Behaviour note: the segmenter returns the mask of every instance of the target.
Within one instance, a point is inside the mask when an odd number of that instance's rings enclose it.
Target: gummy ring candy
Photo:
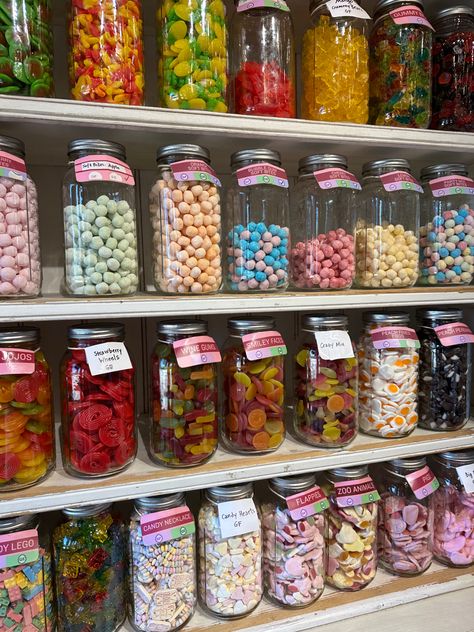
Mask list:
[[[112,417],[112,411],[104,405],[97,404],[89,407],[77,414],[75,419],[81,427],[87,431],[95,431],[105,424],[109,422]]]
[[[10,452],[3,455],[0,459],[0,479],[7,481],[11,480],[17,473],[21,469],[22,465],[21,461],[18,455]]]
[[[94,449],[90,452],[82,457],[80,461],[80,470],[85,473],[96,474],[107,473],[110,466],[110,457],[105,451],[98,451]]]
[[[103,426],[99,429],[99,438],[102,443],[103,444],[108,447],[117,447],[122,441],[124,430],[124,425],[119,419],[113,419],[109,422]]]
[[[17,402],[24,403],[31,403],[35,401],[37,397],[39,389],[39,384],[38,380],[31,377],[24,377],[19,380],[14,384],[13,389],[13,397]]]

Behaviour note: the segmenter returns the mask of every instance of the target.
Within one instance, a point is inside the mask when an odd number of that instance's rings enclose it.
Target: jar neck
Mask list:
[[[256,158],[254,159],[250,159],[243,161],[238,162],[238,163],[231,166],[233,175],[239,170],[253,165],[265,163],[271,164],[273,166],[281,168],[281,162],[277,160],[271,159],[262,159]]]
[[[38,527],[38,517],[34,514],[29,515],[12,517],[0,520],[0,534],[4,534],[22,531],[25,530],[33,529]]]
[[[331,331],[335,330],[340,331],[348,331],[348,327],[345,325],[340,325],[322,324],[320,325],[314,326],[310,329],[311,328],[302,328],[302,332],[307,335],[312,335],[317,332],[324,331]]]
[[[430,182],[439,178],[453,176],[458,176],[467,177],[468,173],[463,170],[455,170],[457,171],[449,170],[441,170],[431,174],[427,176],[421,178],[421,185],[429,184]]]
[[[144,499],[136,501],[134,507],[138,515],[142,516],[151,513],[164,511],[185,505],[185,498],[183,493],[177,493],[170,496]]]
[[[126,155],[104,149],[100,149],[94,150],[94,148],[86,149],[72,152],[68,155],[69,161],[69,165],[74,164],[74,161],[78,159],[90,156],[103,155],[109,156],[120,160],[124,162],[126,161]]]
[[[253,499],[254,495],[253,489],[252,491],[244,490],[239,493],[230,493],[227,495],[221,492],[219,495],[214,495],[212,489],[209,489],[204,492],[206,498],[211,504],[216,505],[220,503],[231,501],[244,499],[248,498]]]
[[[13,147],[5,146],[0,144],[0,151],[2,151],[9,154],[14,156],[22,160],[26,159],[25,158],[25,154],[24,152],[17,149],[11,148]]]
[[[388,320],[386,321],[371,322],[365,324],[365,331],[371,331],[375,329],[382,328],[388,328],[409,327],[409,318],[406,321],[393,323]]]
[[[460,34],[468,32],[474,32],[474,16],[463,13],[450,15],[440,19],[435,22],[436,34],[436,38],[451,36],[449,35]]]
[[[361,478],[367,477],[369,475],[368,468],[358,468],[357,470],[349,469],[337,471],[327,471],[326,474],[327,480],[331,483],[336,483],[353,480],[357,480]]]
[[[80,349],[85,348],[96,345],[106,343],[123,342],[124,338],[121,336],[116,336],[112,337],[101,338],[87,339],[82,339],[68,338],[68,349]]]
[[[37,352],[39,349],[40,338],[36,339],[38,340],[21,342],[9,343],[4,343],[0,342],[0,348],[14,348],[25,349]]]
[[[347,165],[342,165],[338,163],[316,163],[304,167],[299,170],[299,178],[303,178],[309,176],[313,176],[315,172],[321,171],[329,169],[347,170]]]
[[[170,155],[160,159],[157,163],[157,169],[168,169],[173,163],[178,162],[185,160],[194,161],[198,161],[206,163],[208,165],[210,165],[210,160],[201,156],[198,156],[190,154],[183,153],[179,154]]]
[[[179,333],[173,334],[158,334],[157,341],[162,344],[166,344],[170,345],[179,340],[190,338],[197,336],[203,336],[207,335],[207,331],[204,332],[188,333],[177,334]]]

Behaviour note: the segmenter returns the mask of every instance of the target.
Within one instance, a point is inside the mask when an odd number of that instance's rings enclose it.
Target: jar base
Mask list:
[[[0,493],[6,493],[15,492],[29,488],[42,483],[50,476],[55,469],[55,467],[51,466],[44,475],[40,478],[34,481],[21,484],[15,483],[15,485],[11,487],[7,488],[7,487],[0,486]]]
[[[198,462],[189,464],[183,463],[176,464],[165,461],[161,459],[157,456],[151,453],[149,453],[150,458],[153,463],[170,469],[187,469],[197,467],[202,465],[208,462],[215,454],[216,450],[215,450],[204,459]]]
[[[380,558],[379,563],[381,568],[388,573],[394,576],[403,577],[415,577],[420,576],[426,572],[431,566],[431,562],[427,567],[422,570],[415,572],[407,572],[397,571],[384,562]]]

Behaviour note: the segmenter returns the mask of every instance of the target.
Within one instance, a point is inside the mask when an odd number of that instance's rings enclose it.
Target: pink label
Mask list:
[[[474,180],[465,176],[455,175],[438,178],[430,181],[429,183],[434,197],[444,197],[457,194],[466,195],[474,195]]]
[[[361,190],[361,186],[356,177],[351,173],[343,169],[335,168],[314,171],[315,178],[319,185],[322,189],[345,188],[349,188],[357,190]]]
[[[321,512],[329,507],[329,503],[324,493],[319,486],[315,486],[307,491],[287,497],[286,502],[291,516],[293,520],[300,520]]]
[[[22,159],[16,156],[6,152],[0,151],[0,176],[21,181],[26,181],[27,177],[25,161]]]
[[[442,345],[446,347],[462,344],[474,343],[474,334],[466,324],[459,322],[434,327],[434,329]]]
[[[268,184],[283,188],[288,188],[289,186],[287,175],[284,169],[275,166],[268,163],[258,163],[237,170],[236,174],[239,186],[243,187],[259,185],[260,184]]]
[[[143,544],[149,546],[163,543],[190,535],[195,532],[194,516],[186,505],[168,510],[144,515],[140,518]]]
[[[439,482],[428,466],[425,467],[415,472],[409,474],[405,477],[417,499],[422,500],[430,495],[439,488]]]
[[[132,171],[126,163],[114,157],[105,155],[90,155],[75,160],[75,173],[77,182],[83,182],[104,181],[124,184],[132,187],[135,183]]]
[[[420,347],[420,343],[415,330],[408,327],[385,327],[375,329],[370,332],[374,347],[378,349],[415,348],[416,349]]]
[[[248,360],[253,361],[276,356],[282,356],[287,354],[287,348],[283,339],[280,333],[276,331],[265,331],[244,335],[242,338],[244,349]]]
[[[376,502],[380,500],[380,496],[370,476],[361,479],[338,482],[334,484],[336,492],[336,502],[339,507],[350,507]]]
[[[409,190],[423,193],[423,189],[414,177],[410,174],[404,171],[395,171],[379,176],[382,182],[385,190],[389,192],[400,190]]]
[[[31,350],[15,348],[0,348],[0,375],[25,375],[32,374],[35,369],[35,352]]]
[[[38,533],[36,529],[15,532],[7,535],[0,536],[0,568],[11,568],[20,565],[37,561],[39,557],[39,548]]]
[[[284,11],[290,11],[289,7],[284,0],[240,0],[237,8],[237,12],[242,12],[248,10],[259,8],[272,8]]]
[[[414,5],[408,5],[394,10],[389,13],[395,23],[400,25],[407,24],[415,24],[425,26],[433,30],[434,30],[432,26],[420,8]]]
[[[175,179],[179,182],[198,181],[210,182],[219,187],[222,187],[221,183],[212,167],[203,160],[185,160],[181,161],[175,162],[170,165]]]
[[[173,342],[173,346],[179,368],[187,368],[204,364],[221,363],[221,355],[216,343],[212,337],[206,336],[197,336],[179,340]]]

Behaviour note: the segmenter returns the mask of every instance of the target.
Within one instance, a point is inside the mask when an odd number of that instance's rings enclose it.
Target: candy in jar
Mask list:
[[[325,564],[325,542],[326,520],[323,511],[330,505],[320,488],[316,486],[316,480],[313,474],[299,476],[274,478],[269,481],[269,500],[262,505],[264,585],[267,598],[278,604],[294,608],[309,605],[321,596],[324,586]]]
[[[185,503],[185,499],[182,492],[167,496],[137,499],[131,516],[129,532],[130,542],[130,566],[131,600],[129,612],[129,618],[134,630],[146,632],[150,630],[177,630],[183,627],[193,615],[196,603],[195,530],[194,518]]]
[[[53,531],[53,544],[55,575],[55,581],[58,616],[57,626],[58,632],[114,632],[119,629],[125,618],[126,576],[126,542],[124,525],[120,519],[112,515],[109,504],[103,504],[64,509],[62,521]]]
[[[253,611],[261,601],[263,593],[262,572],[262,533],[260,511],[253,499],[253,488],[251,483],[211,488],[204,492],[204,499],[199,512],[198,525],[199,555],[199,570],[198,593],[201,605],[212,615],[225,619],[233,619],[242,617]],[[233,501],[247,516],[247,520],[235,529],[227,511],[219,511],[219,504]]]
[[[68,347],[61,364],[62,424],[62,442],[64,467],[72,476],[89,477],[112,475],[124,469],[135,459],[136,449],[134,371],[124,341],[125,334],[123,325],[116,323],[92,323],[70,327],[68,333]],[[119,356],[121,364],[116,364]]]
[[[157,341],[152,358],[152,425],[150,453],[153,459],[162,464],[172,467],[186,467],[200,464],[208,460],[214,453],[217,448],[218,430],[217,405],[217,363],[221,358],[215,343],[207,334],[207,326],[204,321],[196,320],[161,321],[157,325]]]

